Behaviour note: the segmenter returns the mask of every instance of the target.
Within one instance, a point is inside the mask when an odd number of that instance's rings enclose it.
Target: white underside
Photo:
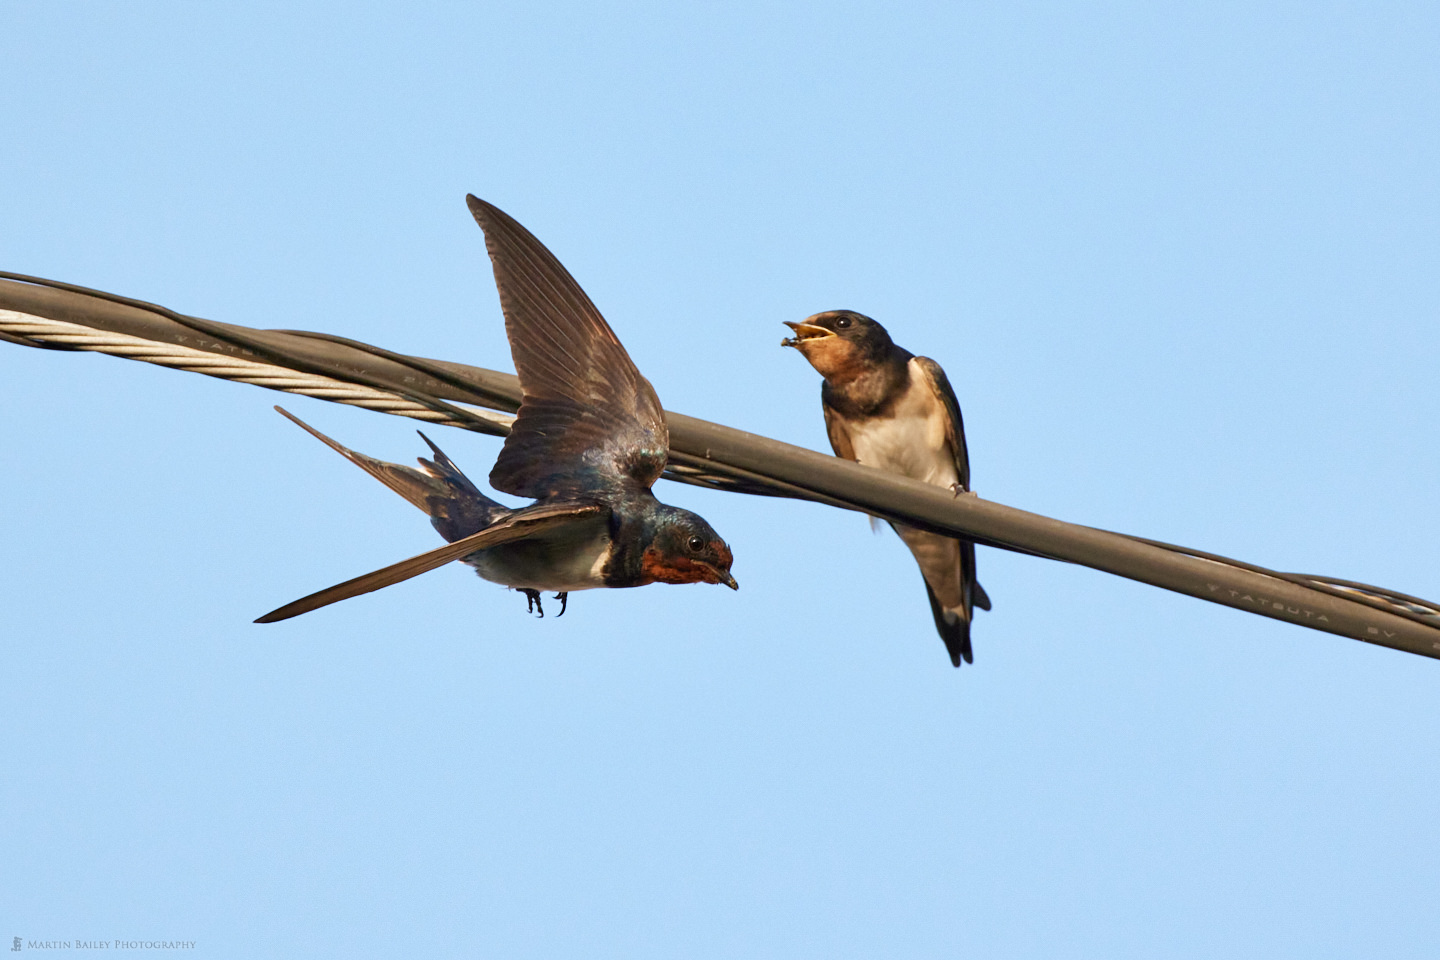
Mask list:
[[[910,360],[910,386],[893,409],[893,416],[847,423],[846,427],[858,463],[949,489],[959,481],[954,454],[949,445],[945,409],[931,392],[926,375]],[[959,543],[953,539],[895,524],[896,530],[914,555],[930,587],[944,609],[945,619],[952,623],[965,617],[961,591]]]
[[[847,424],[848,433],[858,462],[938,486],[949,487],[959,481],[955,459],[948,442],[945,406],[937,401],[927,384],[928,378],[911,360],[910,386],[893,409],[893,418],[873,419]]]
[[[486,550],[465,559],[486,580],[514,588],[561,593],[604,587],[603,574],[611,546],[607,518],[596,518],[562,528],[543,536],[514,542]]]

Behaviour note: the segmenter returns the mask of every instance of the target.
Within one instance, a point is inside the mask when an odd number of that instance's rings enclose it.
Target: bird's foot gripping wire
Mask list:
[[[962,495],[971,496],[978,496],[975,492],[967,489],[958,482],[950,484],[951,493],[957,498]]]
[[[553,597],[561,602],[561,609],[559,614],[557,614],[557,618],[564,615],[566,609],[568,598],[568,592],[559,592]]]
[[[527,602],[527,613],[537,612],[540,619],[544,617],[543,607],[541,603],[541,596],[538,590],[526,588],[521,588],[520,591],[526,596]]]

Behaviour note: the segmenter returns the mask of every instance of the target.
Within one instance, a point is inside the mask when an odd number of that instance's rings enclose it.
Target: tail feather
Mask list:
[[[434,461],[419,457],[417,460],[431,477],[437,478],[475,497],[491,502],[459,469],[441,449],[421,431],[416,431],[431,449],[434,456]]]
[[[970,620],[958,611],[948,611],[943,607],[927,580],[926,589],[937,631],[945,644],[953,666],[959,668],[962,662],[973,663],[973,653],[970,636]]]
[[[981,585],[977,581],[973,585],[972,603],[974,608],[984,610],[988,612],[992,609],[991,601]]]
[[[435,456],[435,461],[418,459],[425,471],[372,458],[349,449],[277,406],[276,410],[431,517],[432,524],[445,539],[452,542],[479,531],[512,511],[483,494],[428,437],[421,433]]]
[[[974,542],[960,540],[962,590],[968,590],[967,607],[967,616],[975,609],[991,611],[991,600],[975,578],[976,572],[976,551]]]
[[[989,609],[990,599],[975,580],[976,560],[976,545],[968,540],[953,538],[892,522],[892,526],[914,556],[924,579],[937,630],[949,651],[952,662],[957,667],[963,662],[973,662],[970,638],[970,627],[974,609]]]

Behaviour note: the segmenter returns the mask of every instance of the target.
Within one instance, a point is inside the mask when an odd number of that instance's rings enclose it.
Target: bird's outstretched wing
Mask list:
[[[256,623],[269,623],[288,619],[333,603],[401,582],[482,549],[525,538],[599,514],[608,509],[600,504],[577,502],[553,502],[521,509],[475,534],[376,571],[328,588],[283,606],[257,619]]]
[[[647,490],[662,473],[668,456],[668,433],[660,403],[650,383],[642,376],[599,311],[559,261],[519,223],[494,206],[468,195],[467,205],[484,232],[493,267],[513,357],[523,393],[519,414],[490,475],[492,487],[518,496],[544,498],[576,496],[599,485],[637,486]]]
[[[965,491],[970,489],[968,458],[963,421],[957,398],[942,368],[934,361],[926,357],[916,356],[912,360],[924,376],[930,389],[945,407],[948,414],[947,439],[953,453],[959,483]]]

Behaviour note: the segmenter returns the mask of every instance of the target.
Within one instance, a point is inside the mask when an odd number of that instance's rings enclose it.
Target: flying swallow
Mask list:
[[[653,387],[640,373],[603,317],[559,261],[525,228],[494,206],[468,195],[468,206],[485,234],[523,397],[518,414],[488,479],[495,489],[537,502],[513,511],[483,495],[432,442],[433,460],[420,460],[424,472],[357,454],[285,414],[431,516],[433,525],[450,544],[298,600],[263,616],[257,622],[278,621],[407,579],[461,558],[483,578],[521,591],[536,605],[541,591],[554,592],[564,605],[569,592],[593,588],[635,587],[657,582],[723,584],[737,590],[730,549],[703,517],[657,501],[650,489],[667,464],[669,441],[663,410]]]
[[[795,333],[781,345],[795,347],[823,377],[822,403],[828,435],[837,456],[962,493],[969,493],[969,466],[961,410],[944,372],[934,360],[914,355],[895,344],[881,324],[854,311],[840,310],[816,314],[799,323],[785,322]],[[974,661],[969,629],[974,608],[990,610],[990,599],[976,580],[975,544],[892,522],[892,526],[914,555],[924,579],[935,624],[955,667]]]

